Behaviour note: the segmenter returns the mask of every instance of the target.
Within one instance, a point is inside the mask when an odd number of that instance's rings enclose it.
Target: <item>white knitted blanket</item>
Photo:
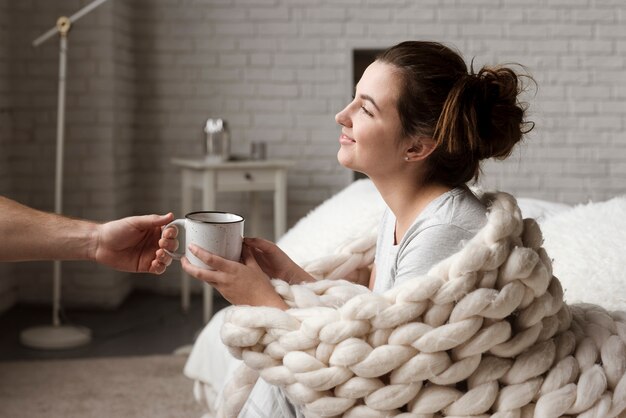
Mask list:
[[[503,193],[482,196],[490,205],[487,225],[458,253],[434,266],[425,276],[417,277],[380,295],[344,280],[325,280],[293,287],[274,279],[274,286],[292,309],[285,311],[262,307],[233,307],[228,309],[220,336],[233,355],[245,362],[225,388],[219,416],[236,417],[259,374],[270,383],[281,387],[293,403],[302,407],[306,417],[395,417],[408,418],[469,417],[521,418],[526,417],[626,417],[626,313],[609,312],[595,305],[565,305],[560,281],[552,275],[551,261],[542,246],[541,230],[533,219],[523,220],[514,198]]]

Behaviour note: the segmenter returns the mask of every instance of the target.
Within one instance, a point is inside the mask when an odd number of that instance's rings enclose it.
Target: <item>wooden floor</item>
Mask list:
[[[37,350],[22,346],[19,341],[19,335],[22,330],[32,326],[47,325],[51,323],[51,309],[47,307],[38,307],[19,305],[0,315],[0,361],[43,359],[54,359],[131,356],[165,354],[170,354],[176,349],[193,343],[195,337],[202,327],[202,299],[200,295],[192,295],[190,311],[184,314],[180,307],[180,297],[143,292],[135,292],[129,296],[116,311],[67,310],[62,313],[63,322],[87,327],[92,330],[93,338],[91,343],[83,347],[66,350]],[[214,309],[219,310],[228,303],[218,295],[214,295]]]

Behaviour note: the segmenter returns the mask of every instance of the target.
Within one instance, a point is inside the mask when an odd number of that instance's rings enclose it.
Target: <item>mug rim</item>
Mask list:
[[[232,224],[237,223],[244,222],[245,218],[238,214],[232,212],[216,211],[194,211],[186,214],[184,219],[188,219],[193,222],[212,224]],[[233,221],[206,221],[194,219],[190,218],[190,216],[195,214],[223,214],[234,215],[240,219]]]

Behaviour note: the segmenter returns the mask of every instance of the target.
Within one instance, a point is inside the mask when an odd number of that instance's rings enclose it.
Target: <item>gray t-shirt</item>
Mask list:
[[[425,273],[437,262],[451,255],[460,249],[463,241],[468,240],[486,224],[486,208],[467,188],[456,188],[433,200],[417,217],[399,244],[394,246],[395,226],[396,221],[393,214],[388,208],[385,212],[379,232],[375,260],[377,271],[374,292],[383,292],[396,284]],[[303,414],[300,408],[294,407],[279,388],[259,379],[253,389],[238,418],[266,418],[283,417],[302,418]]]
[[[379,232],[375,257],[376,272],[374,292],[381,293],[404,281],[427,273],[429,269],[440,261],[455,253],[461,248],[464,242],[472,238],[486,223],[486,208],[468,188],[458,187],[441,195],[429,203],[416,218],[399,243],[395,244],[395,232],[396,218],[388,208],[383,215]]]

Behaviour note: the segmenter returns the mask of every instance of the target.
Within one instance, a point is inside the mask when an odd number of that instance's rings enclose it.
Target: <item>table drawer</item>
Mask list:
[[[217,172],[217,184],[218,190],[223,190],[223,191],[239,189],[240,187],[244,190],[255,189],[256,187],[265,188],[273,188],[275,183],[275,170],[259,169],[242,169],[240,170],[226,170]]]

